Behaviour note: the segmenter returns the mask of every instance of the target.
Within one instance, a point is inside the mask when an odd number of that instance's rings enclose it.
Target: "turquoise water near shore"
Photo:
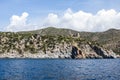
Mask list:
[[[120,80],[120,59],[85,59],[81,60],[63,59],[0,59],[0,80]]]

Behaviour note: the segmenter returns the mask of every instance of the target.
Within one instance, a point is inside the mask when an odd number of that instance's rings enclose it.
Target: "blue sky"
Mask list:
[[[94,15],[95,14],[100,10],[104,9],[107,10],[113,9],[117,12],[119,12],[120,10],[120,0],[0,0],[0,31],[3,31],[4,28],[10,24],[10,20],[11,16],[16,15],[20,16],[23,12],[25,12],[29,13],[29,15],[27,21],[32,24],[32,20],[34,22],[39,22],[36,20],[41,19],[42,19],[48,16],[49,13],[60,14],[64,12],[69,8],[73,11],[71,12],[83,11],[87,13],[90,13]]]

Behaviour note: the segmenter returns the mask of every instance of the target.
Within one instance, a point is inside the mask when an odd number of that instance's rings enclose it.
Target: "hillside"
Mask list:
[[[115,55],[118,54],[120,54],[120,30],[112,29],[109,30],[104,32],[80,32],[68,29],[64,29],[58,28],[49,27],[44,29],[32,31],[16,32],[0,32],[0,58],[7,58],[5,57],[12,58],[74,58],[78,59],[85,58],[113,58],[120,57],[119,55]]]
[[[29,33],[34,34],[47,35],[51,35],[58,36],[56,35],[70,36],[71,33],[75,35],[78,33],[80,34],[80,37],[85,39],[89,41],[93,41],[98,43],[105,48],[110,49],[111,49],[115,52],[119,54],[120,54],[120,30],[118,29],[119,30],[115,29],[110,29],[106,31],[102,32],[80,32],[73,30],[69,29],[65,29],[50,27],[47,28],[38,30],[26,32],[19,32],[22,33]]]
[[[39,29],[41,30],[28,31],[18,32],[21,33],[26,33],[37,34],[44,35],[48,35],[59,36],[57,35],[69,36],[70,34],[70,32],[74,34],[78,33],[78,31],[76,31],[69,29],[60,28],[48,27],[49,28]]]

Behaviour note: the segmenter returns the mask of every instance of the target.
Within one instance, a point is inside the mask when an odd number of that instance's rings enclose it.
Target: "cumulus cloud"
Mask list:
[[[62,13],[58,14],[53,13],[49,13],[47,17],[41,19],[41,24],[35,24],[38,26],[30,25],[27,23],[27,17],[30,15],[26,12],[22,13],[22,15],[21,16],[13,15],[10,19],[10,24],[8,25],[6,30],[9,31],[17,31],[34,30],[35,28],[37,29],[53,26],[53,27],[66,28],[67,28],[79,31],[93,31],[91,32],[99,31],[103,31],[107,30],[111,28],[115,28],[120,29],[120,12],[118,12],[113,9],[108,10],[104,10],[104,9],[99,11],[95,14],[90,13],[86,12],[79,10],[81,11],[73,12],[70,8],[68,9]],[[32,24],[32,23],[33,22],[29,23]]]
[[[46,25],[52,25],[50,24],[54,25],[59,24],[59,20],[58,15],[51,13],[50,13],[47,18],[46,21]]]
[[[99,11],[95,14],[89,13],[82,11],[74,12],[70,9],[67,9],[64,13],[63,15],[60,15],[52,13],[48,14],[48,18],[47,16],[46,21],[42,24],[46,24],[48,26],[54,26],[59,27],[68,28],[80,31],[104,31],[110,28],[119,28],[120,30],[120,12],[117,12],[113,9],[108,10],[104,10],[104,9]]]
[[[32,29],[32,25],[27,24],[27,17],[30,15],[26,12],[23,12],[21,16],[15,15],[13,15],[10,19],[10,24],[7,26],[6,31],[12,31],[10,32],[14,31],[15,32],[20,31],[31,30]]]

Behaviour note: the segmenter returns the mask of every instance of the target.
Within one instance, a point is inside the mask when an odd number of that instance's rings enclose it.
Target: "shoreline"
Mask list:
[[[21,59],[19,60],[24,59],[39,60],[100,60],[100,59],[102,60],[105,59],[103,60],[108,59],[120,59],[120,58],[86,58],[82,59],[84,58],[78,59],[66,58],[21,58],[23,57],[19,58],[10,58],[6,57],[8,58],[0,58],[0,60],[7,59]]]
[[[58,54],[57,56],[48,56],[48,54],[45,54],[45,55],[40,55],[40,53],[37,53],[37,54],[31,54],[31,53],[29,53],[23,56],[19,54],[19,55],[17,55],[16,56],[15,55],[13,56],[13,55],[11,55],[9,56],[8,54],[7,56],[4,55],[4,56],[2,54],[0,54],[0,59],[43,59],[44,60],[44,59],[68,59],[69,60],[70,59],[70,60],[73,59],[72,57],[69,56],[65,57],[65,55],[62,55],[62,57],[59,56]],[[118,56],[114,58],[112,57],[106,57],[106,58],[103,58],[104,57],[74,58],[74,60],[83,60],[83,59],[119,59],[120,58],[120,56]],[[14,53],[13,53],[14,54]],[[54,54],[54,53],[53,54]],[[1,55],[2,55],[2,56]]]
[[[0,44],[1,42],[0,49],[0,58],[43,58],[48,58],[55,59],[53,58],[62,59],[67,59],[65,58],[72,59],[98,59],[111,58],[115,58],[120,57],[120,56],[116,54],[113,50],[109,48],[110,49],[105,48],[102,44],[98,43],[95,41],[90,41],[83,38],[81,38],[79,33],[77,34],[71,34],[67,36],[57,36],[43,35],[43,36],[39,34],[32,34],[26,33],[28,34],[12,33],[2,33],[1,35]]]

